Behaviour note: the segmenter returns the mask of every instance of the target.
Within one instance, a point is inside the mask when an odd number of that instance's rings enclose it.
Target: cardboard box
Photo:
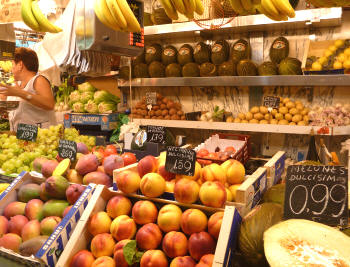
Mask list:
[[[62,252],[83,212],[88,203],[88,202],[92,195],[95,186],[93,184],[86,186],[85,190],[67,214],[62,220],[55,230],[35,256],[35,258],[31,257],[24,257],[12,251],[0,248],[1,253],[0,254],[6,257],[23,262],[30,263],[31,265],[40,266],[43,262],[50,267],[54,267],[58,258]],[[0,213],[2,214],[4,209],[8,204],[17,200],[17,190],[23,185],[30,183],[35,183],[39,184],[45,181],[45,179],[33,176],[29,173],[23,171],[0,196]]]
[[[269,188],[276,184],[280,181],[285,170],[285,168],[286,152],[282,151],[278,151],[264,166],[267,171],[267,187]]]
[[[71,128],[73,124],[74,125],[95,125],[100,126],[102,132],[103,131],[107,131],[115,129],[117,125],[119,113],[103,114],[94,114],[72,113],[67,113],[65,114],[64,115],[64,127],[67,128]]]
[[[119,195],[124,195],[130,198],[132,202],[140,200],[139,196],[131,197],[119,192],[112,191],[101,185],[98,185],[75,229],[63,252],[56,265],[56,267],[68,267],[73,256],[79,251],[83,249],[87,249],[92,237],[92,236],[87,229],[87,224],[90,216],[100,211],[104,211],[108,200],[114,196]],[[221,228],[215,253],[213,267],[225,267],[230,266],[230,255],[235,247],[237,235],[241,218],[236,208],[232,206],[226,206]],[[156,199],[147,199],[157,204],[155,205],[175,204],[184,210],[188,208],[181,204],[181,203]],[[213,209],[210,211],[204,208],[204,212],[209,215],[217,211],[222,211],[222,209]],[[196,206],[192,206],[189,208],[197,208]]]

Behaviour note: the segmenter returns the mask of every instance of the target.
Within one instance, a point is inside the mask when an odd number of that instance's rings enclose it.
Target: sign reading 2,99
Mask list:
[[[348,222],[348,172],[346,168],[342,166],[327,166],[319,165],[313,166],[294,165],[287,168],[286,185],[284,208],[284,218],[288,219],[292,218],[307,219],[327,224],[333,226],[339,225],[346,226]]]

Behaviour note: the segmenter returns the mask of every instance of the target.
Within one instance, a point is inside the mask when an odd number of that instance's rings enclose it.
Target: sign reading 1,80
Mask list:
[[[194,176],[195,167],[196,159],[196,154],[194,150],[185,149],[179,147],[169,146],[168,148],[167,146],[165,169],[169,172],[190,176]]]
[[[301,218],[321,222],[330,225],[340,225],[345,226],[348,222],[348,173],[344,166],[309,166],[296,165],[289,166],[287,170],[284,215],[285,219],[292,218]]]
[[[61,140],[63,139],[59,140],[59,146],[58,151],[59,157],[63,158],[67,158],[73,161],[74,160],[76,159],[77,150],[77,146],[76,142],[67,140]]]

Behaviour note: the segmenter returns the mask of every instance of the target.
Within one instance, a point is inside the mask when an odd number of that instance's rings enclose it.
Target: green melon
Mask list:
[[[236,63],[235,63],[231,61],[227,61],[219,65],[218,70],[218,75],[221,76],[233,76],[237,75],[236,70]]]
[[[218,65],[228,60],[230,49],[229,43],[225,40],[219,40],[215,42],[211,49],[211,60],[214,64]]]
[[[166,77],[181,77],[182,75],[182,69],[181,65],[180,65],[177,63],[173,63],[171,64],[170,64],[166,67],[165,72]]]
[[[138,63],[133,66],[133,77],[138,78],[148,78],[149,76],[148,70],[148,66],[144,63]]]
[[[302,75],[302,70],[301,66],[302,64],[298,59],[294,58],[290,58],[288,57],[281,61],[279,67],[279,74],[282,75]]]
[[[166,66],[172,63],[176,63],[177,61],[177,50],[174,46],[170,45],[168,46],[167,46],[163,49],[162,58],[162,63]]]
[[[185,45],[181,46],[178,52],[177,57],[178,63],[182,66],[183,66],[188,63],[193,62],[193,50],[192,46],[188,44],[183,44]]]
[[[237,72],[238,76],[255,76],[259,73],[257,73],[257,68],[255,64],[255,63],[250,60],[241,60],[237,65]]]
[[[154,78],[165,77],[165,67],[161,62],[157,61],[153,61],[148,67],[148,71],[151,78]]]
[[[263,201],[266,202],[270,202],[279,204],[283,206],[284,205],[285,189],[285,184],[277,184],[273,186],[266,191],[263,196]]]
[[[128,81],[130,77],[130,70],[129,66],[122,66],[119,70],[119,78],[123,79],[124,80]]]
[[[217,76],[217,67],[213,63],[207,62],[200,65],[200,76],[203,77],[210,77]]]
[[[162,47],[160,44],[154,43],[156,44],[152,44],[146,47],[145,52],[145,62],[149,65],[151,62],[156,61],[161,61],[162,53]]]
[[[265,62],[260,65],[259,64],[258,70],[259,76],[267,76],[278,75],[278,68],[276,64],[270,61],[266,62]]]
[[[245,59],[250,59],[251,57],[251,47],[247,40],[242,39],[238,39],[233,45],[231,49],[231,57],[232,61],[237,63],[242,60]]]
[[[194,56],[194,61],[198,64],[202,64],[210,61],[210,57],[211,53],[210,47],[206,44],[202,42],[200,42],[195,46],[193,58]]]
[[[192,63],[188,63],[182,67],[182,76],[185,77],[199,77],[200,75],[200,69],[198,64],[196,63],[190,62]]]
[[[270,48],[269,56],[270,56],[271,61],[277,64],[278,64],[284,59],[288,57],[289,53],[289,44],[288,40],[284,37],[277,37],[273,42]]]
[[[269,266],[266,260],[264,253],[264,242],[263,238],[264,232],[272,226],[282,221],[283,215],[283,210],[281,205],[274,203],[264,203],[254,208],[243,220],[240,229],[238,240],[238,245],[239,249],[242,254],[248,266],[265,267]]]

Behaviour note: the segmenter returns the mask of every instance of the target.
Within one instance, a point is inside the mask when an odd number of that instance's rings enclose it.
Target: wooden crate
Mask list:
[[[283,173],[285,172],[285,168],[286,152],[284,151],[278,151],[264,166],[267,170],[267,188],[269,188],[278,183],[282,178]]]
[[[114,196],[121,195],[127,196],[133,202],[144,198],[140,198],[137,195],[133,196],[128,195],[108,189],[102,185],[98,185],[75,229],[73,235],[72,235],[56,265],[56,267],[69,267],[71,259],[79,250],[88,249],[88,246],[93,236],[88,232],[87,225],[90,216],[100,211],[104,211],[108,200]],[[235,206],[227,205],[224,210],[211,208],[210,210],[206,208],[202,210],[209,215],[217,211],[224,211],[224,215],[215,253],[213,267],[223,267],[231,266],[230,263],[232,251],[235,249],[236,240],[241,220],[241,218]],[[158,205],[175,204],[184,210],[188,208],[204,208],[202,207],[183,205],[178,202],[146,198],[146,199],[151,201]]]

